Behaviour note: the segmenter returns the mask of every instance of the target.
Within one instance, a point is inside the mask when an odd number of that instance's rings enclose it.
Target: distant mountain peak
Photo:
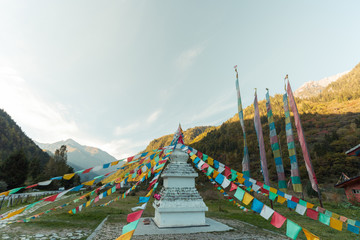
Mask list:
[[[299,98],[308,98],[317,96],[331,83],[338,80],[341,77],[346,74],[350,72],[351,71],[346,71],[342,73],[341,73],[328,77],[322,79],[317,81],[310,81],[305,83],[299,88],[294,92],[294,96],[298,97]]]

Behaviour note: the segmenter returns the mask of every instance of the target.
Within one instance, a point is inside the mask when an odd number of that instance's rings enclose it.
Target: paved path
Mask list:
[[[285,236],[265,229],[260,228],[244,222],[237,220],[233,220],[215,219],[215,220],[225,224],[235,229],[225,232],[205,232],[201,233],[181,234],[173,234],[142,236],[133,236],[131,240],[166,240],[170,239],[193,240],[205,239],[214,240],[232,240],[236,239],[261,240],[267,239],[269,240],[273,240],[290,239]],[[123,225],[119,224],[105,222],[102,228],[93,239],[96,240],[100,240],[115,239],[122,234],[121,233]]]

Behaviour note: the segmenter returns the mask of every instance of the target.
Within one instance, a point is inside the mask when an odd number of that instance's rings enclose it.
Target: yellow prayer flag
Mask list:
[[[237,172],[238,179],[239,177],[242,178],[243,178],[243,173],[241,173]]]
[[[112,194],[112,189],[111,188],[107,190],[107,194],[108,196]]]
[[[339,231],[343,231],[342,230],[343,223],[339,220],[336,219],[332,217],[330,217],[330,227],[331,227]]]
[[[293,188],[294,192],[302,192],[302,185],[300,184],[293,184]]]
[[[63,175],[63,179],[68,180],[69,180],[76,174],[74,173],[69,173],[71,174],[67,174]]]
[[[310,232],[304,228],[303,227],[303,231],[305,235],[307,240],[320,240],[320,238]]]
[[[197,156],[195,154],[189,157],[193,160],[195,160],[195,159]]]
[[[147,194],[146,197],[148,197],[152,194],[153,190],[152,188]]]
[[[279,195],[278,194],[277,201],[282,204],[287,200],[287,199]]]
[[[0,193],[0,196],[5,195],[3,196],[8,196],[10,191],[11,190],[4,192]]]
[[[90,186],[94,184],[95,180],[93,180],[83,183],[83,185],[87,185]]]
[[[244,204],[249,205],[247,204],[251,203],[251,201],[255,198],[248,193],[246,191],[245,194],[242,201],[243,201]]]
[[[213,164],[214,159],[210,157],[208,157],[207,162],[208,164],[212,166]]]
[[[118,161],[115,161],[111,163],[111,166],[117,165],[119,163],[119,159]]]
[[[24,211],[26,207],[24,207],[8,214],[6,217],[1,219],[2,220],[6,219],[19,214],[23,212]]]
[[[313,208],[314,206],[314,204],[312,204],[308,202],[307,201],[307,206],[305,207],[309,208]]]
[[[336,219],[339,219],[340,217],[341,216],[335,213],[332,213],[332,216],[330,216]]]
[[[244,178],[240,178],[238,177],[237,181],[242,184],[243,182],[244,184],[245,179]]]
[[[87,201],[86,203],[86,207],[88,207],[90,205],[91,201]]]
[[[213,178],[216,178],[219,173],[218,171],[214,170],[213,173]]]
[[[222,193],[225,191],[222,189],[218,190]]]
[[[270,192],[277,193],[277,189],[276,189],[272,187],[270,187]]]
[[[71,210],[67,212],[70,214],[73,214],[72,210]]]
[[[130,231],[118,237],[116,240],[130,240],[135,230],[131,230],[133,231]]]

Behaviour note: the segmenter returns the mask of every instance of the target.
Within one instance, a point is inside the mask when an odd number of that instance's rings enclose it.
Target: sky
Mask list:
[[[317,80],[350,70],[360,62],[360,30],[359,1],[333,1],[329,0],[309,1],[228,1],[202,0],[168,1],[164,0],[74,1],[64,0],[44,1],[0,1],[0,108],[5,110],[31,139],[44,143],[50,143],[71,138],[83,145],[99,147],[119,159],[135,154],[144,149],[151,140],[175,132],[180,122],[184,129],[197,126],[219,125],[236,114],[237,108],[234,65],[238,65],[243,108],[253,103],[254,88],[258,88],[258,100],[265,99],[265,88],[269,88],[271,95],[284,92],[283,78],[287,73],[294,90],[306,82]]]

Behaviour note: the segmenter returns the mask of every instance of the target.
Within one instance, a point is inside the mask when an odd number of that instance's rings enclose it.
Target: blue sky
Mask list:
[[[175,131],[180,121],[184,129],[202,125],[219,125],[237,112],[234,65],[238,65],[241,92],[244,107],[252,104],[254,88],[258,88],[258,100],[265,99],[265,88],[269,88],[271,95],[283,92],[283,78],[288,73],[294,90],[305,82],[317,80],[349,70],[360,62],[359,1],[155,1],[88,1],[0,1],[0,107],[9,113],[29,136],[36,141],[49,143],[72,138],[80,143],[102,148],[118,158],[128,156],[144,149],[150,140]]]

